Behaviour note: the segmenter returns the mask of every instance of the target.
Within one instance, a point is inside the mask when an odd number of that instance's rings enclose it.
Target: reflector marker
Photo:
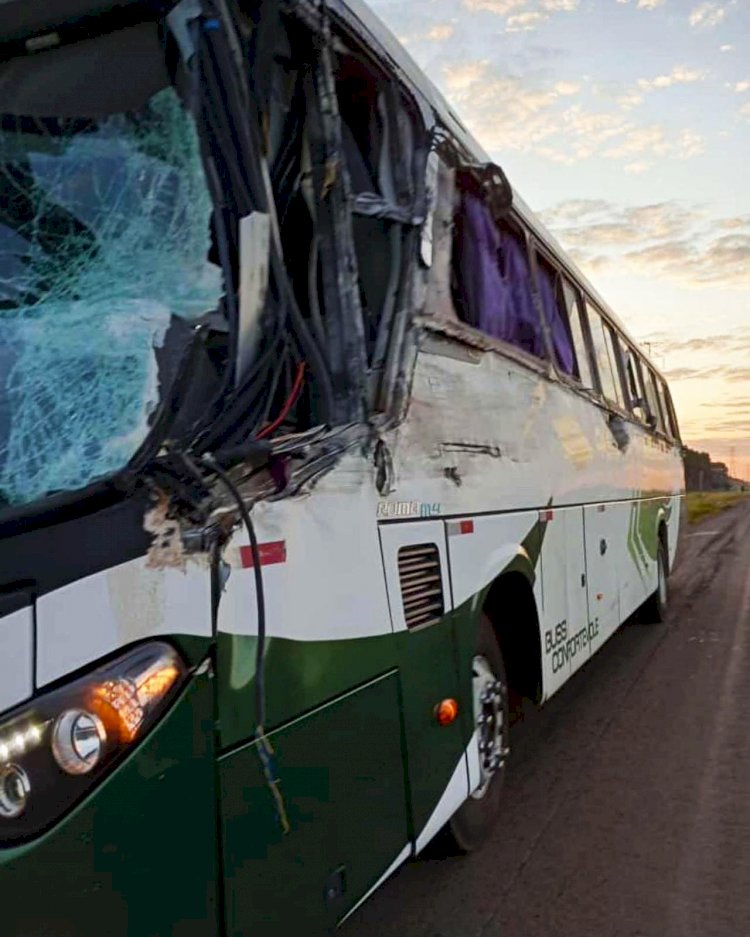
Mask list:
[[[283,539],[282,541],[262,543],[258,545],[261,566],[285,563],[287,558],[286,543]],[[244,545],[239,548],[241,564],[242,568],[252,568],[254,564],[252,549],[249,545]]]
[[[474,534],[474,521],[470,519],[466,520],[447,522],[447,532],[448,536],[452,536],[470,534]]]

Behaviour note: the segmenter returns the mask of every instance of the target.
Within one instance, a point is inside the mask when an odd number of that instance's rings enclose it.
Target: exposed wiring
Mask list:
[[[305,367],[305,362],[301,361],[298,366],[294,382],[289,395],[276,419],[259,431],[256,435],[256,439],[260,439],[269,435],[282,424],[298,397],[301,390],[304,377]]]
[[[257,634],[255,680],[255,699],[256,721],[255,737],[258,744],[258,751],[267,785],[272,794],[280,823],[285,834],[289,833],[291,829],[279,783],[274,758],[275,752],[265,732],[266,708],[265,685],[265,660],[266,626],[265,603],[260,551],[253,523],[249,511],[240,491],[229,476],[210,454],[204,454],[199,461],[218,477],[235,501],[248,534],[252,558],[255,582],[257,617]]]

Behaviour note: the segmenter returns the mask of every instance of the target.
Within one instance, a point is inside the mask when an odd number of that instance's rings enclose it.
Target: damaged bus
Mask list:
[[[637,610],[661,620],[680,527],[683,473],[678,427],[666,382],[601,297],[534,217],[436,90],[359,0],[0,0],[0,902],[3,934],[124,937],[325,934],[339,926],[390,873],[440,833],[466,852],[479,846],[502,811],[502,777],[512,766],[512,712],[524,698],[542,705]]]

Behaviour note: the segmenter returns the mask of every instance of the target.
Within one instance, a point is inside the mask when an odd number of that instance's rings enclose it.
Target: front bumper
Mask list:
[[[5,937],[213,937],[218,933],[216,793],[211,683],[207,674],[194,676],[165,718],[110,776],[54,828],[33,841],[18,847],[0,850],[0,932]]]

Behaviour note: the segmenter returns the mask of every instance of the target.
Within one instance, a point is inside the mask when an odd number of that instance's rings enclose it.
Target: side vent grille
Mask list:
[[[439,552],[436,544],[418,544],[400,548],[398,554],[398,569],[405,621],[408,629],[436,622],[440,619],[444,611],[443,591]]]

